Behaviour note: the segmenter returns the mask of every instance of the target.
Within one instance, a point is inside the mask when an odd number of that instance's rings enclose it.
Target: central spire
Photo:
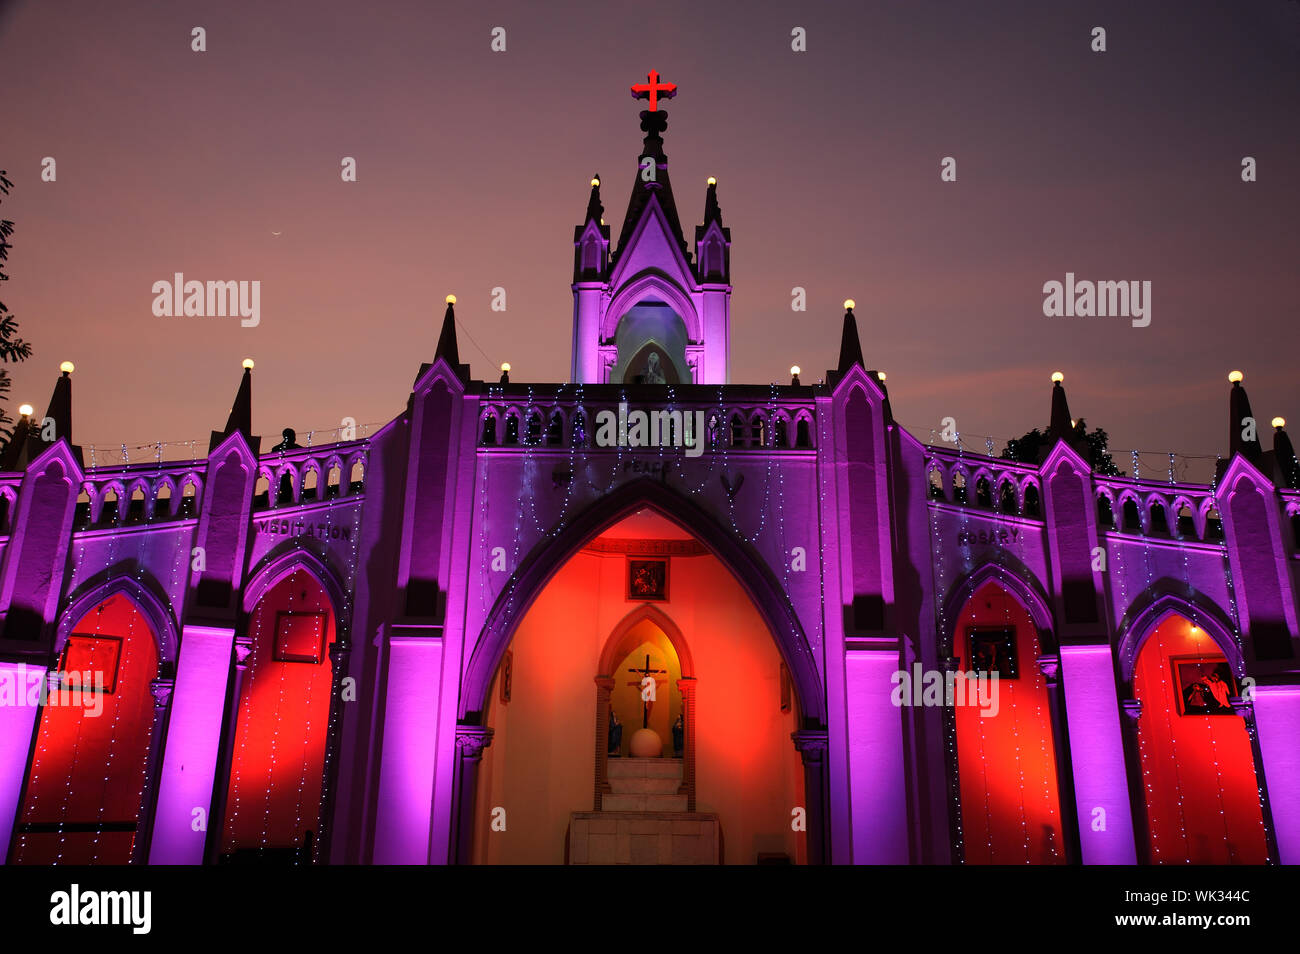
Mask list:
[[[621,230],[618,245],[613,257],[615,261],[621,256],[629,238],[641,219],[652,196],[656,197],[672,232],[672,237],[689,261],[689,254],[676,208],[668,173],[667,158],[664,152],[662,135],[667,127],[667,112],[658,108],[658,100],[676,97],[677,84],[660,83],[658,71],[651,70],[647,76],[648,82],[630,87],[634,99],[647,99],[651,108],[640,112],[641,128],[645,134],[636,177]]]

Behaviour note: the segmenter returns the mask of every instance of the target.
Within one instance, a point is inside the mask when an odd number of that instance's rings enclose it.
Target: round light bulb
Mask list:
[[[877,376],[879,381],[884,382],[886,381],[887,377],[886,373],[882,371],[878,371]]]
[[[1063,373],[1059,371],[1056,371],[1051,374],[1051,379],[1053,383],[1059,383],[1063,382],[1064,377]]]
[[[446,296],[445,300],[447,304],[454,305],[457,300],[455,294],[450,294]]]
[[[1273,418],[1271,423],[1274,428],[1280,428],[1284,427],[1286,422],[1284,418],[1280,416]]]
[[[63,361],[60,365],[60,371],[66,373],[71,373],[76,369],[72,361]]]
[[[242,368],[250,370],[254,368],[254,360],[251,358],[244,358],[242,364]]]
[[[790,374],[793,376],[798,376],[801,372],[801,368],[797,365],[793,365],[790,369]]]
[[[844,306],[846,310],[854,310],[856,302],[852,299],[846,299],[844,302]]]
[[[511,365],[507,362],[503,362],[500,367],[500,370],[504,373],[508,373],[511,369]]]
[[[32,416],[34,410],[31,404],[22,404],[19,409],[20,414],[24,416]]]
[[[714,177],[710,176],[707,180],[707,186],[716,186],[718,180]]]
[[[1239,383],[1245,378],[1242,372],[1238,370],[1230,371],[1228,378],[1231,383]]]
[[[601,183],[599,177],[593,177],[590,181],[591,187],[599,187]]]

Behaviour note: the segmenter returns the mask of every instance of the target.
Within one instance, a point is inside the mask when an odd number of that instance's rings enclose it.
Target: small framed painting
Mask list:
[[[499,673],[499,700],[502,705],[509,704],[511,700],[513,669],[513,649],[507,649],[502,660]]]
[[[273,659],[278,662],[319,664],[325,656],[326,614],[322,612],[300,612],[278,611],[277,616]]]
[[[83,691],[99,691],[109,696],[115,692],[123,641],[120,637],[75,633],[70,635],[65,646],[59,670],[64,676],[62,683],[65,687],[79,686]]]
[[[1018,664],[1014,627],[971,627],[967,632],[968,670],[977,673],[996,673],[1000,679],[1018,679]]]
[[[1189,657],[1170,657],[1170,664],[1178,694],[1179,715],[1187,716],[1214,715],[1236,715],[1229,698],[1238,695],[1237,685],[1225,658],[1221,656],[1193,656]]]
[[[668,601],[669,561],[665,559],[629,558],[627,562],[628,581],[627,586],[627,600],[632,601]]]

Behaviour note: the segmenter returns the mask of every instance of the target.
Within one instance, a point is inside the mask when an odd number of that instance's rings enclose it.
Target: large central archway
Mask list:
[[[471,740],[487,738],[502,698],[496,678],[512,680],[515,694],[530,698],[524,680],[546,672],[563,683],[565,712],[554,730],[585,740],[585,775],[571,786],[586,789],[581,803],[563,805],[565,811],[592,810],[592,793],[600,760],[598,752],[593,768],[592,742],[598,731],[594,682],[616,626],[637,605],[619,590],[616,608],[609,593],[599,597],[606,605],[600,622],[579,620],[588,611],[572,606],[574,641],[573,653],[583,654],[583,676],[559,674],[564,667],[543,661],[524,639],[512,646],[518,634],[531,632],[530,616],[555,612],[547,592],[568,570],[577,555],[617,524],[639,513],[671,529],[671,536],[696,542],[699,559],[685,575],[673,573],[674,602],[660,604],[668,628],[680,626],[698,667],[709,657],[710,675],[701,681],[706,706],[720,709],[700,714],[701,738],[716,746],[722,717],[748,705],[746,690],[726,688],[730,669],[747,670],[755,685],[770,680],[770,700],[790,700],[770,707],[786,713],[779,744],[800,775],[799,755],[790,737],[796,730],[820,731],[825,724],[824,697],[813,657],[790,605],[770,571],[748,548],[743,547],[701,510],[657,482],[639,480],[603,498],[525,560],[494,606],[468,665],[461,701],[461,756],[458,767],[453,860],[466,863],[474,859],[473,836],[494,806],[484,804],[475,812],[481,754],[484,774],[492,774],[495,740],[485,749]],[[823,761],[811,758],[792,806],[806,808],[808,861],[823,861],[825,836]],[[711,594],[726,591],[737,618],[746,616],[745,632],[759,633],[762,639],[727,649],[721,648],[724,617],[695,616]],[[746,732],[727,730],[732,738],[701,764],[703,776],[751,744]],[[729,842],[728,860],[751,861],[769,852],[745,830],[749,843]],[[767,710],[751,719],[772,729],[755,751],[759,760],[769,758],[767,746],[777,734]],[[781,828],[790,829],[791,807],[783,803]],[[711,812],[710,796],[702,792],[698,810]],[[712,590],[692,593],[692,586],[712,579]],[[584,681],[581,704],[569,701]],[[772,831],[770,818],[754,827]],[[524,719],[517,707],[513,726]],[[484,784],[490,800],[492,782]],[[643,616],[653,624],[654,612]]]

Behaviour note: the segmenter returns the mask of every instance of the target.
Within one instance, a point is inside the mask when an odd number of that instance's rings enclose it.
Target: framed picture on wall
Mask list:
[[[969,671],[979,673],[997,673],[1000,679],[1018,679],[1018,663],[1014,627],[970,627],[967,631],[967,654]]]
[[[123,641],[120,637],[75,633],[70,635],[64,649],[59,671],[64,674],[63,685],[70,688],[75,684],[84,691],[100,691],[109,696],[115,692]]]
[[[301,612],[279,611],[277,615],[273,659],[278,662],[286,662],[319,664],[324,657],[326,629],[326,614],[322,612]]]
[[[1169,662],[1178,696],[1179,715],[1187,716],[1216,715],[1236,715],[1229,699],[1238,694],[1237,685],[1225,657],[1219,656],[1194,656],[1190,657],[1171,657]]]
[[[631,601],[668,601],[669,559],[650,559],[629,557],[627,561],[627,599]]]
[[[499,700],[502,705],[509,704],[511,700],[513,669],[513,649],[507,649],[502,660],[499,673]]]

